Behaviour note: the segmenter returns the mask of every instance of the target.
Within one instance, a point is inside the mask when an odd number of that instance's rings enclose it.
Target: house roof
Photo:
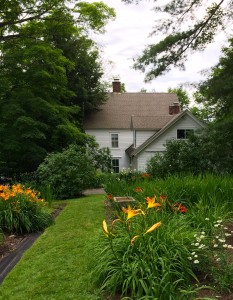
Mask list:
[[[133,129],[152,129],[154,130],[163,128],[170,120],[174,118],[174,115],[163,115],[161,116],[132,116],[132,121],[131,125]]]
[[[186,110],[174,116],[173,117],[163,128],[154,134],[142,144],[137,148],[136,147],[133,151],[132,148],[129,155],[131,156],[135,156],[145,149],[148,146],[153,142],[167,130],[172,126],[179,120],[186,115],[187,115],[192,118],[195,122],[199,124],[201,128],[204,128],[206,125],[201,121],[196,118],[190,111]]]
[[[84,121],[84,129],[128,129],[132,128],[139,129],[160,129],[169,121],[174,118],[174,115],[169,115],[169,106],[178,101],[176,94],[168,93],[110,93],[108,101],[104,104],[100,106],[100,110],[89,114]]]

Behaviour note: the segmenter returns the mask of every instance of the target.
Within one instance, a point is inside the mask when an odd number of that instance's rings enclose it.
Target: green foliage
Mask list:
[[[180,87],[174,88],[168,88],[168,92],[171,93],[175,93],[177,95],[181,108],[184,109],[186,108],[187,109],[190,103],[189,97],[186,90],[183,89],[181,85]]]
[[[78,20],[71,14],[72,8],[60,0],[51,1],[17,1],[12,8],[12,2],[6,1],[0,5],[2,31],[0,85],[0,133],[1,137],[0,144],[0,172],[11,176],[18,173],[35,171],[48,153],[59,151],[73,143],[84,146],[88,138],[81,127],[84,115],[90,111],[95,109],[106,100],[106,89],[101,80],[103,72],[100,61],[99,51],[96,45],[88,36],[88,30],[95,26],[99,32],[109,19],[114,16],[113,10],[100,3],[86,4],[80,5],[79,16]],[[85,28],[81,25],[83,18],[89,25]],[[17,36],[17,39],[12,39],[12,36]],[[22,14],[22,10],[26,15]]]
[[[226,226],[232,219],[232,177],[220,177],[211,175],[204,177],[172,177],[165,180],[160,179],[147,181],[128,182],[128,194],[133,196],[136,200],[135,204],[129,208],[124,207],[115,211],[115,219],[109,219],[103,222],[103,236],[96,248],[99,252],[98,261],[94,275],[104,291],[109,291],[113,295],[120,292],[122,299],[194,299],[201,288],[200,284],[194,285],[200,274],[211,278],[218,291],[230,289],[233,281],[230,264],[224,271],[223,267],[229,257],[227,250],[233,248],[227,241],[227,237],[232,236],[232,230]],[[109,180],[108,192],[113,194],[108,195],[109,202],[115,210],[112,200],[117,183],[120,189],[125,183],[125,179],[117,181],[112,180],[112,190]]]
[[[196,96],[196,101],[203,104],[205,108],[210,108],[214,111],[213,118],[221,120],[228,116],[232,116],[233,112],[233,108],[232,99],[233,95],[232,80],[233,75],[232,71],[233,67],[233,39],[229,39],[229,46],[222,48],[222,55],[217,65],[213,67],[207,79],[199,84],[198,89],[198,93]]]
[[[153,8],[155,12],[164,16],[161,18],[157,19],[151,35],[161,34],[162,33],[167,36],[156,44],[149,45],[137,60],[134,67],[146,73],[146,81],[149,81],[158,76],[163,74],[171,69],[172,66],[182,68],[184,68],[184,63],[190,52],[202,50],[210,43],[214,40],[215,35],[221,30],[222,30],[232,22],[231,7],[231,1],[227,1],[225,8],[225,0],[217,3],[211,1],[208,5],[203,1],[198,0],[198,1],[189,0],[185,1],[179,0],[171,0],[166,3],[160,3]],[[138,2],[141,0],[122,0],[127,3]]]
[[[148,297],[145,299],[179,299],[186,299],[184,290],[191,277],[195,277],[192,271],[190,263],[188,259],[189,253],[188,247],[191,243],[193,233],[185,222],[181,216],[176,215],[173,217],[169,214],[156,214],[149,208],[144,215],[137,215],[128,221],[122,216],[121,221],[115,221],[109,228],[108,238],[99,245],[101,252],[100,261],[97,267],[97,273],[103,280],[102,287],[110,291],[114,294],[117,290],[121,291],[123,297],[129,296],[132,299],[143,299],[143,297]],[[156,229],[147,233],[147,230],[153,226],[153,222],[158,225],[162,217],[162,224]]]
[[[19,185],[14,185],[10,188],[9,186],[0,186],[0,227],[5,231],[12,233],[34,232],[43,230],[54,222],[51,215],[45,208],[47,204],[43,199],[39,197],[35,191],[26,188],[18,184]]]
[[[111,8],[102,2],[95,2],[91,3],[83,2],[78,2],[75,6],[75,7],[74,11],[80,14],[78,18],[79,22],[89,23],[89,27],[93,30],[99,32],[104,32],[104,27],[110,19],[114,19],[116,15],[114,9]]]
[[[91,159],[87,152],[85,147],[79,147],[75,145],[70,145],[68,148],[61,152],[53,153],[49,154],[45,159],[40,165],[37,170],[37,174],[40,182],[43,185],[49,184],[52,187],[56,194],[56,199],[71,198],[80,195],[83,190],[90,187],[95,180],[96,175],[96,171],[93,164]]]
[[[214,126],[200,135],[192,135],[186,140],[180,140],[182,141],[174,140],[168,141],[166,145],[166,152],[163,154],[158,154],[150,159],[147,165],[147,172],[156,177],[164,177],[173,174],[190,174],[202,174],[207,172],[214,173],[232,173],[233,168],[233,159],[230,140],[231,137],[228,137],[228,131],[224,131],[223,125],[221,135],[220,134],[220,130],[215,130]],[[221,143],[224,138],[225,141],[229,140],[229,142]]]

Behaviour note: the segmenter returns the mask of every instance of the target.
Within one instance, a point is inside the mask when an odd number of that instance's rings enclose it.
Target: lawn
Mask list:
[[[48,228],[25,254],[21,260],[4,281],[1,287],[0,299],[9,300],[22,300],[28,299],[70,300],[98,300],[102,299],[97,288],[92,285],[91,276],[92,267],[96,263],[91,249],[92,241],[101,229],[102,220],[104,216],[104,195],[94,195],[72,200],[63,201],[68,204],[57,218],[55,224]]]

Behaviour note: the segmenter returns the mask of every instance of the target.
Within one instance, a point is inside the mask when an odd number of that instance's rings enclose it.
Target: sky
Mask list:
[[[153,1],[144,0],[137,5],[133,4],[126,5],[119,0],[103,0],[107,5],[115,9],[117,16],[115,21],[110,21],[106,28],[106,34],[97,37],[97,41],[100,45],[102,50],[102,56],[104,60],[105,78],[107,81],[111,81],[113,77],[118,77],[125,85],[127,92],[138,92],[143,88],[149,92],[153,91],[158,92],[167,92],[168,87],[175,88],[182,84],[197,82],[204,78],[200,72],[213,66],[218,62],[221,52],[221,48],[223,41],[227,42],[225,35],[218,36],[213,44],[210,44],[204,52],[196,53],[189,56],[185,66],[186,70],[182,71],[174,68],[166,74],[155,79],[149,83],[144,83],[144,74],[138,70],[133,70],[133,59],[141,54],[146,45],[158,42],[162,36],[157,36],[149,37],[153,27],[156,15],[152,9],[154,5]],[[108,63],[110,60],[111,64]]]

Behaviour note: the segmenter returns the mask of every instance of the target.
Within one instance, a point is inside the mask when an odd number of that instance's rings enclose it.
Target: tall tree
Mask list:
[[[72,143],[84,144],[88,141],[89,137],[81,131],[82,111],[90,109],[96,109],[105,98],[105,90],[101,83],[102,71],[98,49],[92,40],[88,38],[88,28],[91,29],[96,24],[97,31],[102,31],[101,27],[106,23],[107,19],[114,16],[114,12],[105,6],[93,3],[91,7],[95,9],[95,20],[92,13],[88,20],[88,13],[85,9],[85,19],[80,18],[85,5],[80,10],[76,7],[78,16],[73,16],[68,8],[63,10],[58,7],[47,13],[46,18],[32,19],[28,22],[19,22],[16,27],[10,29],[17,35],[17,39],[10,37],[1,43],[0,94],[0,171],[9,174],[35,170],[47,153],[60,150]],[[77,18],[81,19],[77,28]],[[28,1],[18,1],[23,3]]]
[[[218,64],[212,68],[210,73],[207,79],[199,84],[198,88],[198,92],[196,95],[196,102],[201,103],[206,107],[210,107],[214,112],[213,117],[219,120],[233,115],[233,84],[232,86],[233,78],[233,38],[229,40],[229,46],[222,49],[222,56],[221,56]]]
[[[164,33],[167,36],[159,42],[155,44],[150,45],[144,50],[142,55],[138,58],[135,64],[135,68],[146,72],[146,81],[149,81],[158,76],[170,70],[172,66],[184,68],[184,63],[189,53],[194,51],[203,50],[207,44],[211,43],[217,33],[232,24],[232,12],[233,4],[232,0],[207,1],[201,0],[168,0],[165,4],[161,4],[154,7],[154,10],[165,18],[156,21],[152,35]],[[141,0],[121,0],[127,3],[138,2]]]
[[[182,88],[182,86],[175,88],[168,88],[168,92],[171,93],[175,93],[177,96],[179,100],[180,105],[182,109],[187,109],[190,103],[189,97],[187,91]]]

